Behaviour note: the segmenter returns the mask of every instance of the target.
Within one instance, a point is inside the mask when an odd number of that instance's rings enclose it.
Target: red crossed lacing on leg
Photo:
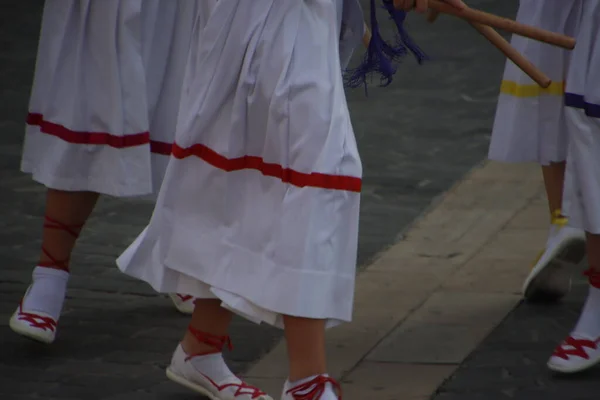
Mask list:
[[[192,355],[186,357],[186,361],[194,357],[198,356],[221,353],[224,347],[227,347],[231,351],[233,348],[230,337],[226,335],[224,336],[220,336],[201,331],[191,326],[188,326],[188,331],[195,337],[198,342],[203,343],[215,349],[211,352],[205,352]],[[235,388],[236,390],[234,396],[250,395],[250,399],[256,399],[267,394],[259,389],[244,382],[219,385],[208,376],[199,372],[220,392],[229,388]]]
[[[67,225],[59,221],[53,219],[47,216],[45,216],[44,228],[50,229],[54,229],[66,232],[73,236],[75,239],[79,237],[80,231],[84,224],[74,225]],[[42,267],[54,268],[62,270],[69,272],[69,265],[70,257],[65,260],[58,260],[44,247],[42,247],[42,251],[51,261],[38,264]]]
[[[57,322],[52,318],[39,315],[32,313],[24,312],[22,308],[22,300],[19,305],[18,320],[23,321],[28,323],[30,327],[40,329],[46,331],[48,330],[54,332],[57,326]]]
[[[338,393],[338,399],[342,400],[342,393],[340,385],[332,378],[320,375],[313,379],[297,386],[287,391],[286,394],[291,394],[294,400],[319,400],[325,391],[326,384],[330,383]]]

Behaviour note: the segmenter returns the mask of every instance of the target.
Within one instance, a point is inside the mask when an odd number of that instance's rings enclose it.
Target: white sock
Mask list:
[[[551,225],[548,234],[547,240],[546,243],[546,249],[548,249],[550,247],[551,243],[554,239],[560,229],[560,227],[556,225],[552,224]]]
[[[590,285],[587,299],[577,324],[573,332],[574,336],[592,340],[597,340],[600,336],[600,289]]]
[[[215,354],[211,354],[199,356],[196,356],[190,359],[191,364],[199,371],[206,375],[215,382],[219,383],[232,378],[238,379],[229,368],[223,358],[222,353],[217,353]]]
[[[33,281],[28,292],[23,301],[23,311],[28,312],[42,312],[49,315],[57,321],[60,316],[65,298],[69,273],[63,270],[37,266],[34,270],[32,275]]]
[[[327,373],[321,375],[316,375],[293,382],[287,381],[284,386],[284,399],[288,398],[292,399],[292,396],[286,393],[291,389],[311,381],[319,376],[323,376],[328,377]],[[338,396],[331,383],[327,383],[323,394],[319,397],[310,400],[338,400]],[[304,395],[308,393],[314,389],[314,384],[304,390],[298,392],[297,395]]]

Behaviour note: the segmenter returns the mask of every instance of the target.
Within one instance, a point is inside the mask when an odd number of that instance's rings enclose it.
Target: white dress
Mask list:
[[[195,29],[173,153],[152,219],[145,230],[117,261],[122,271],[150,283],[157,291],[184,293],[201,298],[219,298],[224,306],[258,323],[263,322],[282,327],[281,314],[328,320],[328,327],[351,319],[356,265],[359,206],[362,170],[344,93],[340,57],[347,59],[348,51],[360,44],[364,26],[361,10],[356,0],[218,0],[205,29]],[[340,36],[343,15],[346,34]],[[354,44],[340,44],[340,37]]]
[[[568,143],[568,136],[564,118],[564,83],[568,69],[571,52],[566,50],[516,35],[512,39],[512,45],[528,59],[552,79],[552,84],[546,90],[540,87],[509,60],[506,63],[489,150],[489,158],[496,161],[507,162],[536,162],[542,165],[548,165],[552,162],[565,161]],[[516,21],[575,37],[577,24],[581,11],[581,0],[521,0]]]
[[[573,53],[573,58],[567,81],[565,100],[567,107],[567,121],[571,137],[568,156],[565,190],[565,196],[570,199],[565,211],[570,220],[570,224],[595,234],[600,234],[600,0],[585,0],[576,47]]]
[[[69,191],[90,191],[117,196],[142,195],[157,191],[163,177],[172,145],[182,84],[197,7],[197,1],[176,0],[46,0],[45,5],[34,82],[31,95],[21,170],[32,175],[33,179],[51,188]]]

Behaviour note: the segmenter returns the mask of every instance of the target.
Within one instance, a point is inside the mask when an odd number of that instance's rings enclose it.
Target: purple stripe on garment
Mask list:
[[[586,102],[584,96],[582,95],[571,93],[565,93],[565,104],[566,106],[580,109],[584,110],[586,115],[590,117],[596,118],[600,118],[600,105]]]

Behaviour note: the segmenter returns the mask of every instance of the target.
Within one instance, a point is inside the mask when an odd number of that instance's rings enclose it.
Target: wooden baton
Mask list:
[[[526,74],[540,86],[543,88],[549,87],[552,82],[550,78],[522,55],[515,48],[490,26],[471,22],[470,24],[484,37],[497,48]],[[428,15],[427,21],[431,23],[435,22],[440,13],[436,10],[430,8]]]
[[[505,39],[497,32],[492,27],[477,23],[471,22],[470,24],[482,35],[487,39],[526,74],[540,86],[543,88],[548,88],[552,82],[550,78],[540,70],[532,63],[521,54]]]
[[[571,37],[546,30],[536,27],[523,24],[507,18],[502,17],[467,7],[462,9],[459,9],[440,0],[429,0],[429,7],[437,12],[452,15],[467,20],[467,21],[486,25],[509,32],[570,50],[574,48],[576,43],[575,39]]]

